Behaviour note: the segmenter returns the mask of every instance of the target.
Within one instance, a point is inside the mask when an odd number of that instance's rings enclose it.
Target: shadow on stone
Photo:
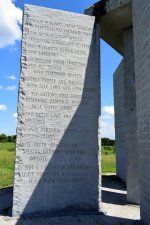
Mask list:
[[[99,51],[97,51],[96,40],[96,33],[94,30],[86,69],[85,72],[85,77],[81,101],[69,123],[56,149],[40,179],[22,213],[15,209],[15,215],[20,215],[25,217],[36,216],[46,217],[57,214],[74,213],[93,213],[98,212],[99,208],[99,171],[98,167],[99,163],[98,157],[99,153],[98,138],[98,122],[100,111],[99,107],[100,103],[100,98],[99,100],[100,93],[98,92],[99,84],[99,76],[97,64],[99,64]],[[62,148],[66,143],[69,145],[79,143],[79,137],[80,139],[80,144],[83,148],[84,154],[67,154],[67,148],[61,155]],[[18,209],[19,211],[19,204],[23,204],[18,193],[17,198]],[[80,119],[80,115],[88,115],[88,120]],[[87,92],[90,86],[93,90],[92,95]],[[94,87],[98,89],[94,91]],[[92,100],[88,99],[92,96]],[[86,149],[90,149],[90,151],[86,151]],[[19,220],[17,224],[21,224]],[[76,131],[80,132],[80,136],[77,132]],[[60,126],[62,126],[61,121],[60,122]]]
[[[126,184],[119,178],[115,175],[103,175],[102,178],[102,187],[107,188],[115,189],[119,190],[126,191]]]

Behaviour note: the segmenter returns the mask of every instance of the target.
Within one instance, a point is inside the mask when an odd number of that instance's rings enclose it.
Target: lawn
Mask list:
[[[0,188],[12,185],[13,183],[14,164],[15,144],[12,142],[5,142],[7,143],[0,142]],[[116,171],[116,165],[115,152],[115,148],[112,146],[103,146],[102,149],[102,172],[103,174],[110,173],[115,173]]]
[[[116,173],[116,162],[115,151],[115,147],[113,146],[103,146],[102,149],[102,172],[103,174],[110,173]]]
[[[14,163],[14,156],[15,150],[14,152],[15,144],[12,142],[5,142],[7,143],[0,142],[0,188],[12,185],[13,183],[13,179]]]

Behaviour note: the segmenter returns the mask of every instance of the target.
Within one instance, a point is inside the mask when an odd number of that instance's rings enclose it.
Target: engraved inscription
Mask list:
[[[34,204],[34,211],[48,211],[59,210],[66,208],[70,205],[78,205],[82,208],[98,208],[98,136],[99,98],[99,33],[94,24],[94,18],[89,16],[72,14],[55,10],[45,9],[26,5],[24,15],[23,38],[21,64],[22,64],[20,83],[17,134],[16,154],[14,208],[14,214],[27,214],[29,209],[28,204]],[[23,189],[29,190],[26,197],[23,196]],[[40,205],[35,204],[37,195],[40,199]],[[21,203],[21,207],[19,207],[18,198]],[[44,193],[40,195],[40,190]],[[87,188],[86,194],[85,187]]]

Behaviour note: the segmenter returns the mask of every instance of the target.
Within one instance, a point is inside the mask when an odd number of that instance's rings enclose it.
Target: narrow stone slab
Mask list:
[[[125,141],[126,143],[125,134],[125,96],[124,77],[124,62],[122,59],[122,61],[118,67],[114,74],[114,98],[115,118],[115,138],[116,158],[116,170],[117,176],[123,180],[125,183],[126,181],[126,150]]]
[[[127,199],[129,202],[138,204],[140,203],[139,182],[139,172],[138,155],[137,132],[137,120],[136,99],[136,95],[135,72],[134,54],[133,39],[133,32],[132,28],[124,31],[123,35],[124,51],[124,60],[118,68],[114,77],[114,88],[115,110],[116,146],[116,155],[117,175],[127,183]]]
[[[100,112],[100,103],[99,48],[99,26],[96,25],[94,17],[34,6],[26,5],[24,13],[23,30],[23,35],[19,97],[17,132],[15,171],[13,205],[13,215],[29,216],[32,215],[43,215],[45,216],[57,213],[84,212],[95,212],[100,209],[99,172],[99,161],[98,157],[99,153],[98,136],[98,119]]]
[[[125,108],[125,142],[127,165],[127,199],[129,202],[138,204],[140,203],[139,182],[139,166],[138,153],[137,132],[137,117],[136,96],[135,71],[134,47],[133,44],[133,29],[131,28],[126,30],[125,30],[123,34],[124,50],[124,71],[125,73],[124,78]]]
[[[150,22],[150,0],[141,1],[137,0],[132,0],[133,20],[134,41],[135,63],[135,75],[136,87],[137,109],[138,136],[139,169],[140,183],[140,203],[141,215],[142,223],[146,225],[150,225],[150,28],[149,30]]]

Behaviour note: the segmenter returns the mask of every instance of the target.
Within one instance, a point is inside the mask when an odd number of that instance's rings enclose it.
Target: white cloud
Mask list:
[[[17,88],[17,86],[15,85],[11,86],[6,87],[6,90],[11,91],[18,89]]]
[[[101,132],[101,137],[107,137],[111,139],[115,139],[115,129],[114,124],[115,123],[111,122],[106,121],[108,122],[102,121],[101,122],[101,130],[100,128]]]
[[[114,115],[114,106],[104,106],[102,109],[103,113],[109,114],[110,115]]]
[[[17,113],[13,113],[12,117],[15,118],[17,118]]]
[[[102,114],[101,118],[104,120],[109,120],[113,119],[113,115],[108,114],[106,113],[107,114]]]
[[[107,137],[113,139],[115,138],[115,134],[114,119],[114,106],[104,106],[102,109],[101,124],[101,137]]]
[[[7,110],[7,106],[5,105],[0,105],[0,111],[4,111]]]
[[[3,88],[0,84],[0,90],[4,89]]]
[[[21,30],[18,24],[21,24],[22,22],[22,11],[19,7],[18,9],[11,0],[0,0],[0,47],[5,47],[9,45],[15,44],[15,41],[21,39]]]
[[[16,77],[13,75],[9,76],[6,77],[11,80],[16,80]]]

